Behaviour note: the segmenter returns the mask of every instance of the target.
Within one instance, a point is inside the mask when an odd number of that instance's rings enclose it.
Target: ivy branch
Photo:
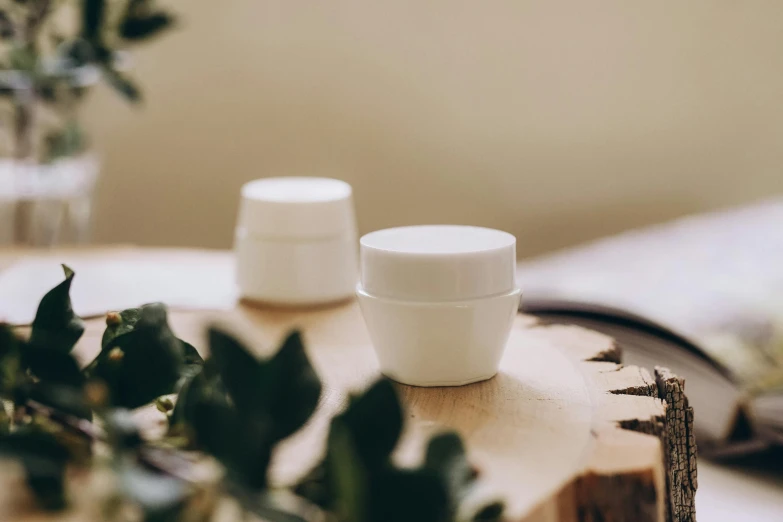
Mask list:
[[[209,359],[204,360],[195,347],[177,337],[168,324],[166,306],[156,303],[109,314],[97,357],[82,369],[71,353],[86,327],[72,309],[69,291],[75,274],[64,265],[65,279],[41,299],[29,336],[24,338],[8,325],[0,325],[0,394],[5,406],[0,412],[0,455],[21,462],[27,482],[41,508],[56,511],[68,506],[67,469],[109,467],[118,489],[105,502],[103,513],[108,520],[141,520],[147,522],[209,521],[221,498],[232,497],[245,512],[272,522],[304,522],[318,520],[341,522],[490,522],[502,519],[503,503],[472,504],[466,501],[475,490],[478,473],[468,461],[461,438],[453,431],[436,435],[427,444],[423,464],[414,468],[400,468],[391,458],[403,431],[404,412],[392,382],[383,378],[350,399],[346,409],[331,420],[324,458],[292,486],[281,487],[270,485],[269,468],[276,447],[305,426],[319,405],[323,386],[308,357],[299,331],[290,332],[272,358],[260,359],[230,332],[213,326],[208,330]],[[131,410],[154,404],[169,418],[165,436],[156,438],[146,437]],[[222,471],[213,481],[205,479],[198,465],[206,461],[215,462]]]

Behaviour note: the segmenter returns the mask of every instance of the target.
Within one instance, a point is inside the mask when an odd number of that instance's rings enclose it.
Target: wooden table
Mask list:
[[[651,375],[647,370],[619,365],[621,355],[611,338],[575,326],[538,326],[534,318],[522,316],[517,319],[498,376],[488,381],[457,388],[422,388],[398,386],[408,411],[404,440],[395,457],[405,464],[419,460],[425,437],[444,428],[457,429],[465,438],[473,461],[483,470],[484,487],[506,498],[510,519],[530,521],[621,520],[637,521],[692,520],[696,473],[695,449],[691,433],[692,413],[681,390],[682,381],[664,371]],[[342,407],[349,392],[361,388],[378,376],[377,363],[357,306],[354,302],[333,307],[306,311],[290,311],[239,305],[219,312],[171,310],[170,319],[176,334],[202,349],[201,330],[206,319],[231,323],[264,355],[289,328],[302,327],[310,356],[325,385],[325,393],[314,420],[283,445],[274,459],[273,479],[283,483],[293,480],[314,462],[322,451],[328,418]],[[76,350],[85,361],[95,354],[103,327],[101,319],[88,321],[88,330]],[[0,253],[0,266],[19,256],[19,252]],[[144,285],[144,274],[132,273],[136,285]],[[96,251],[66,254],[89,259]],[[128,248],[109,252],[113,256],[129,255]],[[208,265],[216,256],[212,252],[201,261]],[[194,260],[203,255],[195,250],[188,255]],[[215,270],[224,270],[227,263],[215,263]],[[79,273],[80,281],[89,280],[89,274]]]

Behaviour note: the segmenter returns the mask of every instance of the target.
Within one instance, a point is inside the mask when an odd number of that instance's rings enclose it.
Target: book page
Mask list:
[[[520,263],[518,277],[523,293],[523,309],[531,311],[599,307],[615,308],[659,324],[686,338],[731,371],[736,381],[747,391],[754,393],[783,388],[783,198],[734,210],[685,218],[671,223],[626,233],[569,250]]]
[[[85,318],[103,315],[109,311],[135,307],[152,302],[163,302],[171,309],[228,309],[234,306],[238,298],[234,277],[233,257],[227,252],[172,250],[138,250],[122,249],[88,250],[36,255],[24,257],[0,273],[0,320],[17,325],[26,325],[32,322],[40,300],[46,292],[61,282],[64,277],[60,263],[68,264],[76,273],[70,290],[75,313]]]

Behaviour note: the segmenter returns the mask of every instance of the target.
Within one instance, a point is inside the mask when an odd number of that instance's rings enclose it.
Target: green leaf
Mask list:
[[[194,413],[196,405],[203,400],[205,394],[204,389],[206,385],[206,378],[203,374],[203,368],[185,381],[181,387],[173,410],[169,418],[169,431],[174,431],[175,428],[188,427],[192,426],[194,422]]]
[[[105,382],[109,390],[110,400],[113,405],[128,408],[135,408],[148,403],[163,395],[173,393],[180,376],[184,360],[182,342],[175,337],[168,324],[165,306],[158,303],[142,306],[139,319],[132,330],[116,337],[103,349],[85,371],[88,378],[96,378]]]
[[[102,336],[101,347],[103,351],[109,351],[116,346],[115,340],[121,336],[133,332],[140,319],[144,307],[127,309],[119,312],[110,312],[106,318],[107,326]],[[183,363],[177,383],[173,390],[178,392],[186,381],[199,372],[204,360],[195,348],[190,344],[179,339],[183,355]],[[102,360],[99,356],[85,369],[85,373],[89,375],[93,374],[98,363]],[[144,306],[161,306],[155,304]]]
[[[271,426],[263,420],[255,416],[243,416],[234,408],[220,400],[211,400],[195,404],[194,427],[199,445],[224,465],[229,480],[237,484],[253,489],[259,490],[267,487],[267,472],[271,458],[273,443],[269,435]]]
[[[108,66],[104,66],[102,69],[103,77],[112,88],[130,102],[137,103],[141,101],[142,99],[141,93],[137,86],[128,78],[121,73]]]
[[[366,519],[367,511],[367,477],[359,457],[355,449],[350,430],[343,420],[337,419],[332,423],[329,435],[326,458],[327,472],[330,478],[330,489],[334,499],[332,508],[341,522],[362,522]]]
[[[10,324],[0,322],[0,360],[11,354],[15,354],[18,349],[19,339],[14,332]]]
[[[182,384],[174,409],[169,419],[171,432],[179,429],[192,430],[195,422],[195,411],[198,404],[203,402],[216,401],[221,402],[231,408],[232,404],[215,368],[214,360],[210,359]]]
[[[31,385],[25,393],[27,399],[35,401],[58,412],[75,417],[88,420],[92,420],[92,411],[85,399],[82,388],[60,384],[43,382],[39,382]]]
[[[48,511],[59,511],[63,509],[67,506],[64,483],[64,470],[60,472],[54,472],[54,467],[50,470],[43,470],[37,467],[25,467],[27,484],[33,492],[36,498],[36,501],[41,508]]]
[[[456,513],[460,504],[475,482],[478,475],[476,470],[468,461],[463,443],[459,435],[454,432],[447,432],[435,436],[430,440],[426,452],[424,467],[441,477],[449,493],[452,517]]]
[[[186,382],[191,379],[200,372],[204,364],[204,360],[193,345],[181,340],[183,348],[184,363],[180,373],[180,377],[174,389],[179,393]]]
[[[308,359],[298,332],[291,333],[278,351],[271,359],[262,362],[255,358],[250,351],[229,334],[213,328],[209,331],[210,349],[225,386],[238,410],[244,414],[257,416],[268,421],[273,428],[271,435],[275,440],[281,440],[301,428],[310,417],[317,406],[321,391],[321,383]]]
[[[0,408],[0,437],[8,435],[11,431],[11,427],[12,423],[10,417],[4,408]]]
[[[204,369],[185,384],[171,418],[173,426],[184,424],[191,427],[198,444],[224,464],[231,481],[253,491],[266,487],[266,476],[272,449],[275,443],[299,429],[308,419],[317,405],[321,388],[320,382],[307,358],[298,333],[291,334],[272,358],[264,361],[258,359],[232,335],[213,327],[209,331],[211,358],[204,364]]]
[[[85,381],[76,359],[69,353],[56,348],[45,345],[30,344],[23,347],[21,351],[21,358],[22,368],[29,370],[32,374],[43,381],[72,386],[81,387]]]
[[[467,480],[471,480],[475,478],[476,474],[470,466],[466,466],[465,450],[464,445],[459,435],[455,432],[446,432],[437,435],[431,438],[428,444],[425,456],[425,467],[437,471],[446,471],[455,466],[460,471],[459,475]]]
[[[97,59],[98,54],[92,43],[82,38],[78,38],[64,42],[57,47],[57,54],[73,68],[80,67],[91,63]]]
[[[70,290],[74,275],[71,269],[64,265],[65,280],[47,293],[40,302],[36,315],[32,324],[32,330],[29,342],[30,346],[39,347],[43,346],[60,350],[66,352],[70,352],[84,332],[84,323],[73,311],[70,296]]]
[[[83,0],[82,19],[82,35],[89,41],[100,41],[102,37],[100,33],[104,18],[106,9],[106,0]]]
[[[8,14],[5,10],[0,10],[0,38],[5,39],[10,39],[14,37],[16,32],[14,25],[11,19]]]
[[[471,518],[472,522],[502,522],[505,508],[504,503],[497,501],[488,504],[479,509],[477,513]]]
[[[387,463],[401,435],[403,419],[401,406],[393,385],[389,379],[381,378],[359,397],[352,397],[348,409],[341,415],[350,431],[360,459],[369,469],[376,468]]]
[[[338,440],[344,436],[331,434],[334,430],[348,432],[357,461],[363,466],[366,474],[371,477],[390,466],[390,457],[399,439],[402,429],[402,409],[391,381],[385,378],[381,378],[363,393],[352,397],[346,411],[333,419],[330,428],[329,440],[336,436]],[[295,487],[295,493],[322,507],[332,508],[337,500],[335,485],[337,479],[333,474],[334,465],[329,463],[329,454],[326,458],[312,469]]]
[[[19,461],[25,470],[27,483],[33,492],[40,507],[49,510],[59,510],[64,508],[66,504],[65,497],[64,478],[65,468],[70,456],[67,448],[51,434],[30,428],[21,428],[14,432],[0,438],[0,454]]]
[[[0,393],[7,397],[14,389],[20,364],[20,348],[21,342],[16,335],[10,325],[0,323]]]
[[[298,483],[293,486],[293,492],[297,495],[322,508],[329,508],[332,502],[333,496],[331,485],[327,481],[327,472],[325,459],[313,467],[307,474],[300,479]]]
[[[447,432],[435,436],[429,441],[426,451],[424,468],[439,476],[446,489],[449,500],[449,518],[456,518],[460,506],[475,485],[478,474],[476,470],[468,461],[464,445],[459,435],[455,432]],[[474,522],[494,522],[502,519],[504,508],[503,502],[493,502],[480,508],[470,519]]]
[[[247,412],[256,410],[259,404],[261,363],[253,354],[232,335],[213,326],[208,332],[208,339],[211,356],[228,392],[238,409]]]
[[[184,341],[180,340],[182,342],[183,348],[184,363],[187,365],[196,365],[200,367],[204,364],[204,360],[196,348],[192,345]]]
[[[131,332],[135,327],[141,316],[141,308],[131,308],[115,313],[111,313],[107,315],[107,326],[102,336],[101,343],[101,348],[105,349],[119,336]]]
[[[305,352],[300,333],[296,330],[287,337],[274,357],[261,367],[260,387],[258,399],[272,419],[274,427],[273,437],[278,440],[288,437],[302,427],[313,414],[318,404],[322,388],[321,383]]]
[[[194,424],[199,444],[206,451],[225,464],[231,463],[234,452],[234,445],[237,433],[241,429],[241,420],[235,409],[229,404],[218,401],[206,400],[195,403],[193,412]]]
[[[403,520],[407,522],[444,522],[449,520],[449,501],[447,492],[443,483],[437,475],[426,469],[412,470],[388,468],[372,480],[369,498],[370,512],[367,519],[376,522],[398,522]]]
[[[167,13],[163,12],[151,14],[147,16],[135,16],[130,14],[126,15],[119,28],[120,34],[125,40],[141,40],[149,38],[159,34],[171,26],[174,22],[174,18]]]

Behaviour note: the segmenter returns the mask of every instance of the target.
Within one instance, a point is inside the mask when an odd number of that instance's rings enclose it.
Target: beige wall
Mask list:
[[[97,207],[97,239],[156,244],[230,246],[239,186],[246,180],[269,175],[329,175],[354,184],[361,231],[422,222],[470,223],[507,229],[518,236],[521,256],[689,212],[746,201],[783,191],[783,7],[781,0],[554,1],[355,0],[176,0],[168,3],[183,14],[180,31],[137,55],[137,76],[146,88],[145,108],[133,111],[105,91],[97,93],[88,111],[88,121],[106,161]]]

